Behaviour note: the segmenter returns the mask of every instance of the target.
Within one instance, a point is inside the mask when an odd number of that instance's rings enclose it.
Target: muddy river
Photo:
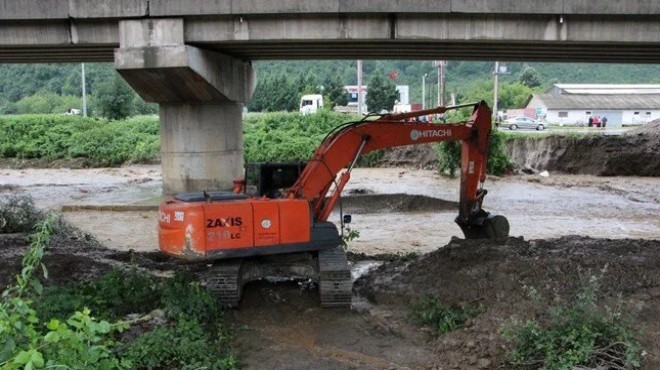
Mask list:
[[[605,177],[551,174],[548,178],[535,175],[489,178],[484,187],[489,191],[484,203],[485,210],[507,216],[511,225],[511,234],[529,239],[556,237],[575,234],[605,238],[637,238],[660,239],[660,179],[635,177]],[[64,207],[65,218],[110,247],[120,249],[157,250],[156,227],[157,213],[148,207],[157,204],[161,189],[160,166],[139,165],[105,169],[34,169],[16,170],[0,169],[0,196],[15,194],[30,194],[39,207],[60,210]],[[383,168],[354,170],[351,181],[345,190],[346,197],[356,194],[384,194],[375,205],[363,204],[356,209],[346,209],[354,215],[351,228],[360,232],[360,237],[352,242],[351,250],[368,254],[412,252],[427,252],[446,244],[452,236],[461,236],[460,228],[453,223],[456,213],[453,203],[437,202],[433,197],[452,202],[458,202],[459,180],[441,177],[432,171]],[[402,209],[387,206],[388,202],[399,204],[402,198],[417,194],[428,201],[414,202]],[[142,206],[140,211],[105,211],[107,205],[125,205],[127,210]],[[330,220],[339,220],[339,214],[335,211]],[[86,210],[76,210],[76,206],[84,206]],[[87,206],[101,206],[95,210]]]

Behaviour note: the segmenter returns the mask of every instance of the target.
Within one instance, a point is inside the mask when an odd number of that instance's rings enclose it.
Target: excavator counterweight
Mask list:
[[[508,238],[509,224],[504,216],[492,215],[481,208],[487,191],[482,186],[486,178],[486,168],[491,130],[491,109],[483,102],[408,113],[383,115],[374,120],[365,119],[340,126],[327,135],[307,162],[247,164],[245,178],[235,182],[234,192],[216,191],[179,194],[164,200],[160,207],[159,242],[161,251],[186,260],[214,260],[216,275],[206,285],[216,289],[229,305],[238,305],[242,284],[281,271],[292,276],[314,280],[319,283],[322,305],[326,307],[350,307],[350,274],[337,227],[327,220],[342,192],[359,157],[372,151],[392,147],[444,141],[461,141],[461,183],[458,215],[455,221],[468,239],[482,238],[504,241]],[[472,113],[466,121],[453,124],[420,122],[415,119],[462,108],[472,108]],[[270,256],[260,260],[255,256]]]

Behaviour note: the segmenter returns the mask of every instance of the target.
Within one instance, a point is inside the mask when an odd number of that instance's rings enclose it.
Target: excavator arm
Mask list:
[[[349,180],[351,171],[360,156],[375,150],[392,147],[436,142],[461,140],[461,181],[459,214],[456,221],[462,229],[467,238],[481,238],[502,239],[508,236],[508,222],[503,216],[492,216],[481,209],[486,191],[480,188],[486,177],[486,168],[491,130],[491,111],[484,101],[477,103],[438,108],[408,113],[384,115],[374,121],[361,121],[341,126],[328,135],[316,151],[295,184],[288,190],[287,197],[309,199],[316,220],[326,221],[336,203],[344,187]],[[468,120],[454,124],[444,124],[411,122],[410,120],[418,117],[441,113],[467,107],[473,107],[473,112]],[[337,178],[337,174],[348,166],[348,169]],[[334,183],[334,189],[328,195]]]

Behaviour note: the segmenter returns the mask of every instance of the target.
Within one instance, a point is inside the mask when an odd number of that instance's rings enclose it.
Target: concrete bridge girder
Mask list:
[[[228,190],[232,188],[234,179],[241,176],[243,171],[242,126],[242,105],[251,99],[256,83],[253,69],[249,63],[218,53],[204,50],[184,44],[184,27],[182,19],[148,19],[119,21],[119,48],[115,50],[115,67],[124,78],[146,101],[158,103],[160,107],[161,141],[161,163],[163,171],[163,193],[167,195],[182,192],[223,189]]]

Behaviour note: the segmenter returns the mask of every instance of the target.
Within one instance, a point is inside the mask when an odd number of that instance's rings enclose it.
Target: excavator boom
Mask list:
[[[489,234],[476,229],[483,229],[483,219],[488,216],[480,209],[485,192],[478,189],[485,180],[489,138],[491,133],[491,111],[483,100],[482,102],[449,107],[439,107],[423,111],[386,115],[372,121],[362,121],[341,127],[326,137],[316,151],[297,181],[289,190],[288,198],[309,199],[315,218],[325,221],[334,207],[343,188],[350,178],[350,171],[358,157],[375,150],[392,147],[446,141],[462,141],[461,185],[459,214],[456,220],[468,237],[485,237]],[[473,107],[473,112],[467,121],[453,124],[444,124],[415,122],[409,119],[436,114],[468,107]],[[337,178],[337,174],[348,165],[348,169]],[[508,234],[508,226],[503,230],[497,234]],[[328,194],[334,183],[332,193]]]

